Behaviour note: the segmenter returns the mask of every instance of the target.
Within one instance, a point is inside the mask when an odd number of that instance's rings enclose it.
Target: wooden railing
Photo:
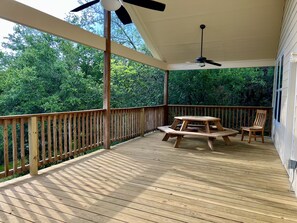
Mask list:
[[[157,106],[155,107],[132,108],[122,109],[112,109],[111,114],[111,142],[118,142],[133,138],[138,136],[142,136],[146,133],[155,130],[159,126],[163,125],[164,121],[164,106]]]
[[[6,177],[18,173],[22,173],[28,171],[32,165],[32,160],[36,162],[36,166],[43,166],[47,164],[52,163],[71,158],[75,158],[76,156],[89,150],[103,145],[103,117],[105,110],[92,110],[88,111],[69,112],[45,114],[10,116],[0,117],[0,178]],[[112,109],[111,120],[111,142],[119,142],[136,137],[153,130],[164,123],[164,106],[158,106],[156,107],[118,109]],[[35,145],[36,149],[36,156],[31,155],[35,153],[29,150]],[[30,155],[32,156],[30,161]]]
[[[75,156],[86,151],[99,146],[103,144],[103,116],[104,110],[94,110],[90,111],[87,111],[60,113],[29,115],[15,116],[0,117],[0,133],[3,137],[2,144],[0,140],[0,152],[3,148],[3,156],[1,161],[1,154],[0,157],[0,165],[3,165],[3,169],[0,173],[0,178],[5,177],[10,175],[27,171],[29,168],[29,146],[30,141],[29,126],[32,125],[31,128],[36,128],[36,133],[38,150],[37,153],[38,166],[40,166],[74,157]],[[32,123],[32,118],[36,118],[36,123]]]
[[[265,135],[271,135],[272,115],[272,107],[260,107],[238,106],[206,106],[184,105],[168,105],[169,124],[173,121],[174,116],[192,115],[197,116],[210,116],[217,117],[221,118],[221,122],[224,127],[239,130],[243,126],[251,126],[255,118],[256,110],[259,109],[263,109],[267,110],[267,117],[265,129]]]
[[[35,165],[36,170],[40,167],[48,164],[75,157],[89,150],[103,145],[103,118],[105,110],[92,110],[84,111],[44,114],[0,117],[0,178],[6,177],[18,173],[22,173],[32,169],[33,165]],[[116,143],[140,136],[163,125],[165,121],[164,114],[168,109],[164,106],[117,109],[111,109],[111,127],[110,136],[111,142]],[[241,126],[248,126],[252,124],[258,107],[203,106],[168,105],[169,117],[169,124],[173,121],[173,116],[189,115],[212,116],[221,118],[222,126],[239,130]],[[272,108],[265,108],[268,112],[266,133],[270,134],[271,128]]]

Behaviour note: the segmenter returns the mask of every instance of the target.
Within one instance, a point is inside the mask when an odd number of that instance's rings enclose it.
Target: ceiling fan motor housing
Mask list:
[[[202,56],[203,52],[203,31],[206,27],[206,25],[202,24],[200,25],[201,31],[201,54],[200,54],[201,56],[197,58],[196,57],[196,62],[200,64],[199,65],[200,67],[204,67],[205,65],[205,63],[210,64],[217,66],[221,66],[221,64],[217,63],[212,60],[207,59],[207,58]]]
[[[105,9],[109,11],[114,11],[118,10],[121,6],[121,2],[118,0],[101,0],[101,4],[103,7]]]

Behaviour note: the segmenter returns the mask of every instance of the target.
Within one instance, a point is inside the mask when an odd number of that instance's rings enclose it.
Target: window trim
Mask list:
[[[275,72],[275,83],[274,102],[274,119],[276,123],[280,123],[281,121],[281,111],[282,111],[281,107],[282,101],[283,79],[283,71],[284,55],[282,54],[283,55],[279,57],[277,61],[277,66]]]

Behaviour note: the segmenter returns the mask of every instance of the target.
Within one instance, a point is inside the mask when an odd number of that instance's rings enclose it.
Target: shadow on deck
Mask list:
[[[174,139],[170,139],[166,142],[161,141],[164,134],[158,132],[118,145],[109,151],[101,151],[42,170],[39,176],[35,177],[26,176],[1,184],[0,193],[0,222],[131,222],[135,223],[144,222],[251,222],[297,222],[297,200],[289,188],[288,178],[284,170],[272,143],[267,139],[265,144],[258,142],[247,143],[247,141],[241,142],[239,137],[231,138],[232,145],[225,146],[223,140],[219,139],[214,142],[215,151],[209,151],[205,138],[197,139],[187,138],[182,141],[178,149],[173,148]]]

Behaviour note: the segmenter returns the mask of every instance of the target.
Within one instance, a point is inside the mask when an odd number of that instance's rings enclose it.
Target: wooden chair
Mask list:
[[[254,136],[255,142],[257,137],[261,137],[262,139],[262,143],[264,143],[264,130],[266,119],[267,114],[267,110],[257,110],[255,119],[253,125],[254,126],[248,127],[243,127],[241,128],[242,134],[241,141],[243,141],[244,136],[244,132],[249,132],[249,138],[248,143],[252,142],[251,141],[252,136],[253,138]],[[257,136],[256,133],[259,132],[261,133],[261,136]]]

